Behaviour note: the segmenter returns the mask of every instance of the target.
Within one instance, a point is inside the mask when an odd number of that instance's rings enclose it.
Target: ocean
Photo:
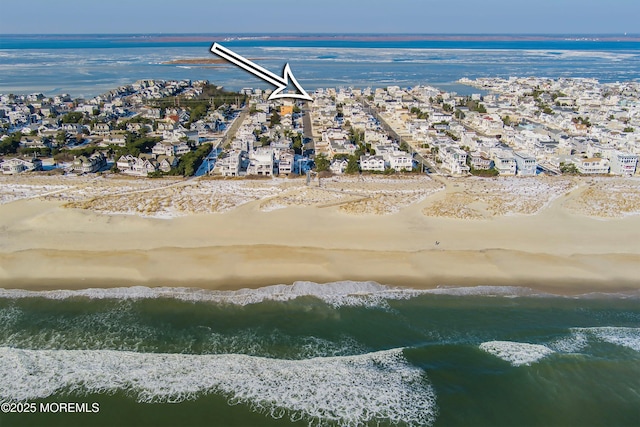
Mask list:
[[[135,425],[236,426],[321,425],[354,426],[371,425],[438,426],[638,426],[640,416],[640,293],[555,296],[517,287],[446,288],[424,291],[388,287],[371,282],[344,282],[322,285],[299,282],[253,290],[211,291],[183,288],[151,288],[141,287],[71,291],[34,291],[4,290],[0,292],[0,399],[5,403],[27,402],[36,404],[70,402],[100,405],[97,413],[70,413],[0,414],[0,425]]]
[[[270,88],[265,83],[239,68],[224,64],[167,64],[177,59],[216,58],[209,50],[213,42],[217,42],[277,73],[288,61],[298,81],[308,90],[324,87],[385,87],[391,85],[408,87],[423,83],[461,94],[477,93],[478,89],[454,83],[461,78],[525,76],[594,78],[606,83],[640,79],[640,42],[635,38],[615,40],[608,38],[579,37],[494,40],[448,38],[444,40],[417,40],[388,37],[355,37],[351,40],[326,35],[315,37],[298,37],[254,36],[234,37],[214,35],[122,35],[48,36],[0,35],[0,93],[24,94],[41,92],[49,96],[64,93],[77,97],[91,97],[140,79],[205,79],[231,90],[238,90],[245,87]]]

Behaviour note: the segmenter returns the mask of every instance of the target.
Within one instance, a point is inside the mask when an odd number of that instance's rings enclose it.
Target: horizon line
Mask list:
[[[574,32],[525,32],[521,33],[515,32],[442,32],[432,33],[410,32],[332,32],[316,31],[314,32],[107,32],[85,33],[51,33],[47,32],[39,33],[34,32],[16,33],[4,33],[0,32],[0,36],[40,35],[55,36],[81,36],[104,35],[342,35],[346,36],[365,35],[375,35],[382,36],[387,35],[410,36],[640,36],[640,33],[618,32],[605,32],[601,33],[597,32],[590,33]]]

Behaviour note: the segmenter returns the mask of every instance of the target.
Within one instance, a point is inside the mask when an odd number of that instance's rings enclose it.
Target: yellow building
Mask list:
[[[280,107],[280,115],[283,116],[287,115],[292,115],[293,111],[293,106],[291,105],[284,105]]]

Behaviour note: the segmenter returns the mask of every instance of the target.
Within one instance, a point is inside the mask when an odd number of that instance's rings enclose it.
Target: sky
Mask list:
[[[160,33],[396,33],[451,34],[624,34],[640,34],[640,0],[370,0],[366,1],[346,0],[117,0],[30,0],[26,2],[15,0],[3,0],[0,9],[0,34],[15,34]]]

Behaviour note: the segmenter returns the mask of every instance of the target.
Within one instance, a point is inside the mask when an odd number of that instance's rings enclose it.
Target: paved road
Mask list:
[[[216,161],[219,153],[220,142],[218,142],[211,151],[205,158],[198,169],[195,174],[196,177],[205,175],[211,172],[215,166]]]
[[[249,107],[247,103],[239,115],[233,121],[231,125],[223,137],[221,141],[220,147],[224,149],[228,145],[230,144],[234,137],[238,129],[244,121],[249,115]]]
[[[245,105],[245,107],[236,118],[232,121],[231,125],[227,130],[219,142],[214,146],[212,150],[203,161],[195,175],[197,177],[210,173],[215,166],[216,160],[220,151],[225,147],[230,144],[234,137],[236,132],[248,115],[249,113],[248,105]]]
[[[306,103],[302,110],[303,114],[303,139],[309,139],[311,142],[303,146],[304,151],[310,149],[315,150],[315,141],[313,137],[312,129],[311,114],[311,108],[309,104],[310,103]]]

